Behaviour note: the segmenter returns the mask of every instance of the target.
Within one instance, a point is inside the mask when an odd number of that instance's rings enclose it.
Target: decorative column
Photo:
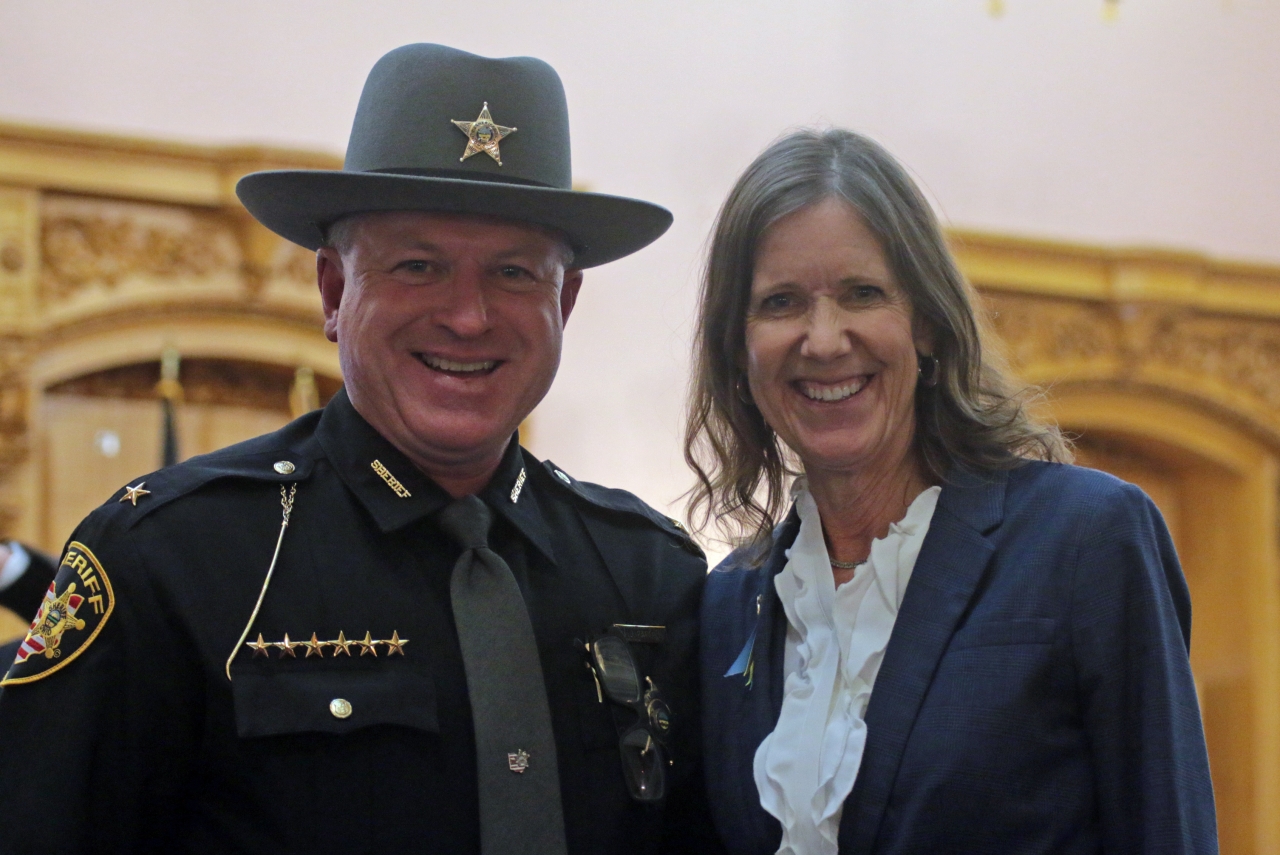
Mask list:
[[[40,263],[39,238],[39,190],[0,185],[0,537],[25,534],[22,523],[35,517],[28,512],[34,495],[30,477],[20,477],[18,470],[27,460],[29,453],[29,409],[35,397],[30,394],[28,374],[29,338],[36,320]]]

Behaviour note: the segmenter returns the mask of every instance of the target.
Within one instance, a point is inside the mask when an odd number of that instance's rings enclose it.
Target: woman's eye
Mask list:
[[[877,286],[869,285],[856,285],[851,290],[852,295],[857,301],[864,302],[874,299],[880,296],[884,293],[882,289]]]
[[[500,272],[503,277],[509,279],[518,279],[532,276],[529,271],[521,267],[514,265],[508,265],[501,268]]]
[[[398,268],[407,272],[419,274],[428,272],[430,269],[430,263],[424,260],[407,260],[398,265]]]
[[[760,310],[768,312],[775,312],[784,311],[794,306],[795,302],[791,295],[783,293],[769,295],[760,302]]]

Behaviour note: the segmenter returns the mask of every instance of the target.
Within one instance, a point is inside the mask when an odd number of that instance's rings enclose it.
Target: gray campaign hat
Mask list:
[[[490,59],[436,44],[409,44],[382,56],[369,74],[358,105],[343,170],[281,170],[250,173],[237,183],[236,193],[252,215],[275,233],[312,250],[323,246],[327,227],[343,216],[364,212],[410,210],[487,215],[536,224],[564,233],[575,251],[574,267],[592,267],[626,256],[657,240],[673,222],[668,210],[641,200],[572,190],[569,123],[564,91],[558,75],[546,62],[528,57]]]

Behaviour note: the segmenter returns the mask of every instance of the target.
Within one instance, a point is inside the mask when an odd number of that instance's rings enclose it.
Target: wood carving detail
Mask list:
[[[1092,363],[1084,372],[1092,380],[1134,380],[1161,385],[1171,384],[1170,370],[1188,379],[1189,385],[1177,384],[1179,394],[1198,394],[1234,408],[1228,401],[1251,400],[1252,416],[1280,425],[1280,321],[1258,320],[1207,314],[1168,304],[1103,303],[1002,293],[983,295],[992,312],[992,326],[1004,344],[1014,369],[1051,381],[1058,375],[1081,380],[1080,363]]]
[[[1235,319],[1192,318],[1160,329],[1152,339],[1150,356],[1153,361],[1188,373],[1212,376],[1233,390],[1246,392],[1270,408],[1280,412],[1280,323],[1255,322]]]
[[[44,265],[40,284],[45,300],[62,300],[95,283],[111,288],[128,278],[137,276],[173,280],[207,277],[217,273],[238,270],[239,254],[233,232],[219,215],[173,208],[115,203],[88,204],[82,200],[64,200],[62,204],[47,204],[44,212],[41,237]]]
[[[28,385],[22,349],[18,342],[6,342],[0,345],[0,481],[4,480],[14,468],[25,460],[29,451],[27,414],[28,404]],[[0,512],[0,529],[3,529],[3,514]]]
[[[1114,316],[1104,307],[1084,302],[1006,295],[986,295],[986,301],[991,309],[992,325],[1005,345],[1010,359],[1016,368],[1024,368],[1033,365],[1082,361],[1113,355],[1117,352],[1120,340]]]
[[[282,240],[273,260],[272,277],[282,279],[309,291],[316,288],[316,252],[290,242]]]

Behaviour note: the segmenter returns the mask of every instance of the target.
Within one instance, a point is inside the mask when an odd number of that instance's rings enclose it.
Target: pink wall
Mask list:
[[[914,170],[948,220],[956,225],[1063,239],[1195,249],[1234,258],[1280,262],[1280,5],[1271,0],[1122,0],[1119,21],[1103,23],[1100,0],[1007,0],[1004,18],[991,19],[982,0],[815,0],[786,3],[757,0],[533,3],[503,0],[481,3],[322,0],[119,3],[0,0],[0,118],[199,141],[254,141],[342,150],[364,75],[379,55],[402,42],[439,41],[487,55],[535,54],[553,63],[566,81],[575,135],[575,174],[597,190],[635,195],[667,204],[677,215],[672,232],[650,250],[592,273],[572,323],[560,379],[538,414],[535,448],[578,476],[631,488],[659,506],[674,499],[688,483],[678,446],[688,335],[700,249],[716,206],[737,173],[761,147],[786,127],[817,122],[853,126],[882,140]]]

